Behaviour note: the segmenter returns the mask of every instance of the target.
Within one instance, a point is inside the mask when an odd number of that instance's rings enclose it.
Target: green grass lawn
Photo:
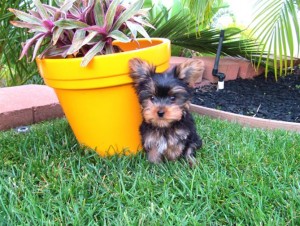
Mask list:
[[[204,147],[197,155],[199,164],[193,169],[184,161],[171,162],[159,165],[152,165],[147,162],[143,153],[133,156],[122,157],[100,158],[93,152],[79,147],[66,121],[57,120],[32,126],[30,132],[21,134],[12,131],[0,132],[0,225],[146,225],[201,225],[205,224],[220,225],[236,224],[241,225],[300,225],[300,134],[283,131],[265,131],[258,129],[244,128],[238,125],[205,117],[196,117],[197,128],[204,141]]]

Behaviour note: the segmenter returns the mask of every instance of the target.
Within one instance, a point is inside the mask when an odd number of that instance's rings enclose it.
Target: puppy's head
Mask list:
[[[130,70],[130,75],[133,80],[133,83],[141,105],[142,107],[142,114],[146,123],[152,124],[153,126],[162,128],[165,127],[170,127],[175,121],[180,121],[189,107],[191,94],[186,79],[193,70],[193,64],[188,64],[187,68],[180,65],[168,71],[161,73],[155,73],[155,67],[147,62],[136,58],[129,61]]]

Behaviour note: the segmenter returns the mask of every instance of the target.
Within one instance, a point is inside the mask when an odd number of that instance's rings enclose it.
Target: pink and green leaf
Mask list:
[[[88,0],[87,7],[92,7],[94,4],[95,0]]]
[[[28,52],[28,51],[31,46],[35,44],[36,40],[37,40],[45,34],[42,33],[40,33],[36,35],[31,38],[32,39],[27,40],[27,41],[24,46],[20,56],[19,59],[19,60],[23,58],[25,54],[26,56]]]
[[[144,26],[151,27],[149,28],[155,29],[155,27],[147,21],[142,18],[143,17],[137,16],[132,18],[135,22],[136,22]]]
[[[42,23],[41,19],[38,18],[27,13],[14,9],[9,8],[9,11],[13,13],[16,17],[25,22],[31,23],[34,24],[40,24]]]
[[[61,19],[53,23],[57,26],[64,29],[71,29],[84,28],[90,26],[88,25],[87,24],[77,20],[71,19]]]
[[[67,52],[67,56],[68,55],[72,54],[76,52],[84,45],[83,42],[85,39],[86,31],[84,30],[77,30],[74,35],[71,46],[70,47]]]
[[[107,35],[107,33],[105,27],[102,27],[94,25],[95,26],[90,26],[82,29],[88,31],[93,31],[98,33],[102,35]]]
[[[131,39],[126,36],[128,35],[126,35],[122,32],[118,30],[113,30],[115,31],[109,32],[111,33],[107,36],[110,37],[121,42],[122,42],[126,43],[131,41]]]
[[[54,0],[56,4],[56,5],[61,6],[63,5],[64,1],[65,0]]]
[[[44,35],[39,38],[38,39],[36,42],[33,53],[31,62],[33,62],[35,59],[37,55],[37,53],[45,37],[45,35]]]
[[[134,37],[135,38],[136,38],[136,34],[137,32],[141,34],[144,38],[146,38],[150,40],[150,38],[147,32],[143,27],[143,26],[137,23],[132,22],[128,21],[127,20],[126,24]]]
[[[130,31],[132,36],[133,36],[134,39],[136,39],[137,35],[137,29],[135,28],[135,24],[132,22],[128,21],[127,20],[126,25]]]
[[[66,46],[58,47],[54,46],[50,46],[42,52],[39,56],[40,58],[44,58],[45,56],[50,57],[56,57],[60,56],[65,55],[66,51],[69,49],[70,45],[64,45]]]
[[[40,25],[27,23],[28,22],[16,21],[10,21],[10,22],[13,26],[22,28],[26,28],[30,29],[31,32],[47,32],[47,29],[44,27]]]
[[[110,4],[105,17],[106,30],[109,31],[110,31],[113,25],[115,17],[116,11],[117,8],[120,2],[120,0],[113,0]]]
[[[83,58],[82,63],[81,61],[81,66],[83,67],[87,66],[90,61],[91,61],[93,57],[103,50],[103,49],[105,45],[105,43],[101,41],[102,42],[99,42],[90,49]]]
[[[40,1],[41,0],[33,0],[34,5],[36,6],[37,10],[41,16],[43,20],[49,20],[50,18],[49,13],[48,15],[47,11]]]
[[[113,54],[115,51],[113,46],[111,45],[106,45],[105,48],[105,54]]]
[[[85,45],[87,44],[95,38],[98,34],[98,32],[95,32],[93,31],[89,33],[85,38],[82,44]]]
[[[45,7],[45,8],[50,15],[52,16],[56,15],[54,14],[60,10],[56,7],[52,6],[51,6],[44,4],[43,3],[43,7]]]
[[[114,27],[113,25],[113,30],[116,30],[120,28],[123,23],[124,23],[137,13],[138,11],[143,5],[144,0],[138,0],[135,2],[131,3],[129,7],[121,14],[115,23]]]
[[[101,26],[105,25],[104,24],[105,18],[105,16],[103,8],[103,4],[101,0],[96,0],[94,10],[94,17],[96,25]]]
[[[61,36],[64,30],[62,29],[64,28],[55,27],[53,33],[52,41],[52,45],[56,45],[57,42]]]
[[[65,1],[63,5],[61,6],[59,10],[62,12],[66,13],[67,11],[71,9],[75,1],[76,3],[76,0],[67,0],[69,1]]]
[[[42,18],[39,12],[31,10],[28,10],[28,13],[33,16],[41,20],[42,20]]]

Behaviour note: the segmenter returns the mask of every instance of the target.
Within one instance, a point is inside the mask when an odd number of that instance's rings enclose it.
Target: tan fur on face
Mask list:
[[[153,104],[149,99],[143,109],[143,116],[146,122],[158,127],[169,127],[172,122],[176,121],[180,121],[183,115],[183,112],[181,108],[177,105],[159,106],[155,104]],[[165,112],[163,117],[159,117],[157,113],[159,110],[163,110]]]
[[[190,59],[181,64],[177,66],[176,71],[178,78],[184,80],[190,87],[195,88],[199,85],[202,80],[204,71],[205,69],[204,65],[204,61],[197,59]]]

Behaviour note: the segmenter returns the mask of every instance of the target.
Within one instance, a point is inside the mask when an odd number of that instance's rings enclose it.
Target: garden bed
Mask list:
[[[225,82],[225,90],[217,90],[216,85],[209,85],[194,90],[192,103],[197,105],[220,110],[253,117],[299,123],[300,121],[300,75],[289,75],[285,77],[280,77],[276,83],[274,76],[270,75],[266,79],[263,74],[253,79],[249,80],[238,79]]]

